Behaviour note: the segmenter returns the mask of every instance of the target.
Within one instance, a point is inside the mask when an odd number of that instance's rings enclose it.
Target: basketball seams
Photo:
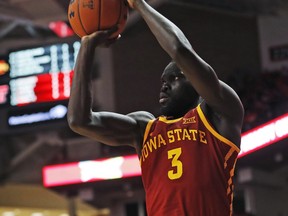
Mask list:
[[[120,26],[119,27],[118,31],[114,33],[111,37],[115,37],[116,36],[123,31],[125,25],[127,21],[128,12],[128,8],[124,1],[125,0],[69,0],[74,2],[74,4],[70,4],[68,8],[75,12],[75,16],[72,12],[69,18],[69,21],[75,33],[80,37],[90,34],[96,31],[105,30],[111,28],[116,25]]]
[[[74,32],[80,37],[81,37],[86,34],[85,33],[85,32],[81,25],[79,20],[78,7],[78,0],[70,0],[68,11],[68,18],[71,26]]]
[[[82,22],[81,17],[80,10],[81,12],[80,7],[81,0],[78,0],[78,8],[77,6],[78,14],[78,18],[80,19],[78,19],[81,26],[83,30],[86,34],[87,36],[88,34]]]

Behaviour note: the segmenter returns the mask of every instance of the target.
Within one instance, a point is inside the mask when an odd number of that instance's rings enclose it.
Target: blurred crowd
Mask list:
[[[238,94],[244,106],[245,111],[245,115],[243,127],[243,132],[244,132],[288,112],[288,70],[283,70],[281,71],[266,72],[255,74],[246,74],[242,75],[237,74],[236,76],[231,78],[228,82],[231,86]]]

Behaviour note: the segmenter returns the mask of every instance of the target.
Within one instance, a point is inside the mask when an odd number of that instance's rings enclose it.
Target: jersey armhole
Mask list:
[[[204,125],[213,135],[214,136],[221,141],[226,144],[235,149],[237,152],[238,154],[240,151],[240,149],[231,141],[224,137],[215,130],[208,121],[203,112],[201,108],[200,103],[196,108],[200,118]]]

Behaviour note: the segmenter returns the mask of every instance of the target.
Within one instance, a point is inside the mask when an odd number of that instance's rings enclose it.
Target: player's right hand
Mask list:
[[[116,26],[110,29],[101,31],[97,31],[89,35],[83,36],[81,39],[81,43],[88,43],[89,46],[96,47],[108,47],[119,39],[120,39],[121,35],[119,35],[116,37],[111,38],[111,37],[118,29],[118,27]]]

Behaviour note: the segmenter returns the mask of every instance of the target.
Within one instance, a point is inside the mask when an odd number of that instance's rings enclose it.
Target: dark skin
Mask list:
[[[167,65],[161,77],[162,86],[160,92],[160,98],[159,102],[161,107],[161,113],[166,116],[170,118],[177,118],[181,117],[186,113],[192,108],[198,104],[199,96],[191,84],[186,78],[182,71],[178,68],[175,62],[172,62]]]
[[[201,107],[205,115],[217,131],[223,136],[231,141],[240,148],[242,122],[244,113],[242,103],[234,91],[227,85],[223,82],[219,80],[213,68],[200,58],[180,29],[150,6],[143,0],[128,0],[130,7],[136,10],[143,18],[161,46],[170,56],[174,63],[167,66],[164,71],[161,78],[162,84],[159,103],[164,114],[172,118],[178,118],[182,116],[189,110],[197,106],[200,95],[203,100]],[[139,155],[141,151],[144,132],[148,121],[155,118],[152,114],[144,111],[135,112],[126,115],[110,112],[93,112],[91,109],[91,79],[92,63],[96,47],[108,46],[117,39],[108,39],[118,28],[109,30],[96,32],[82,38],[81,45],[74,71],[75,71],[68,109],[68,121],[69,125],[73,131],[102,143],[112,146],[128,145],[134,147]]]

